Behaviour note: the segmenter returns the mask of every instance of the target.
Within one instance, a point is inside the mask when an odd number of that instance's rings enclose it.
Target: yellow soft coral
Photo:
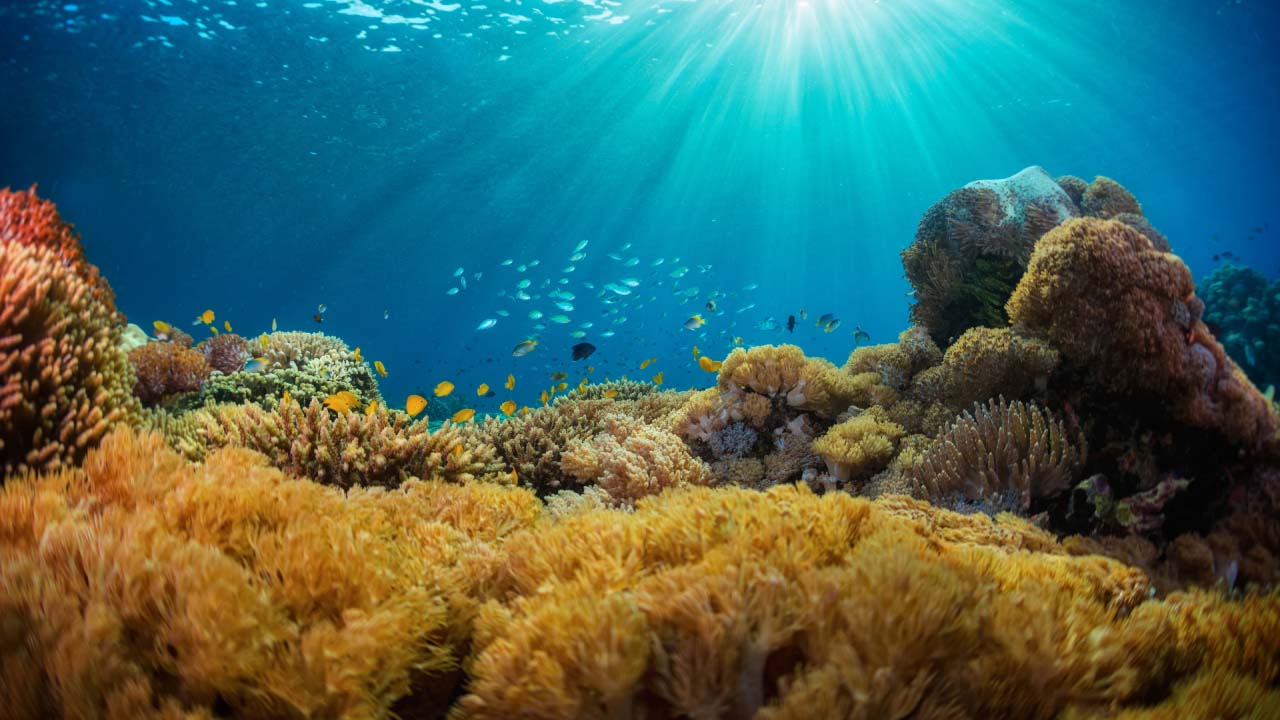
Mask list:
[[[39,477],[10,477],[0,493],[0,698],[8,717],[103,716],[140,717],[174,712],[206,713],[217,704],[240,716],[377,717],[428,676],[438,678],[458,661],[447,646],[465,639],[486,578],[494,577],[499,563],[492,544],[503,534],[532,523],[542,511],[530,492],[484,485],[464,486],[413,482],[397,490],[339,490],[288,477],[245,449],[215,452],[201,465],[186,464],[156,436],[117,431],[87,458],[84,469]]]
[[[898,441],[905,433],[901,426],[889,420],[885,411],[879,407],[873,407],[850,419],[834,426],[825,434],[812,443],[812,452],[822,456],[835,480],[845,482],[857,478],[863,478],[884,468],[894,456]]]

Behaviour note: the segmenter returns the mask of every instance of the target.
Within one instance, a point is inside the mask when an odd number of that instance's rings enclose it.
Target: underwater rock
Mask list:
[[[945,347],[968,328],[976,326],[1000,327],[1008,323],[1003,306],[1023,273],[1035,242],[1048,230],[1080,212],[1065,190],[1041,168],[1032,166],[1007,179],[974,181],[952,192],[928,209],[918,225],[914,241],[901,255],[907,278],[915,289],[915,303],[911,309],[911,321],[926,328],[938,346]]]

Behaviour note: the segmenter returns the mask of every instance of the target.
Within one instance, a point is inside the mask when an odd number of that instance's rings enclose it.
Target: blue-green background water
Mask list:
[[[448,378],[464,392],[485,381],[500,391],[475,407],[496,409],[506,372],[517,374],[516,400],[531,404],[552,370],[570,370],[569,347],[581,339],[597,344],[596,375],[648,377],[660,369],[676,388],[711,381],[693,364],[692,344],[719,358],[739,335],[746,344],[790,341],[840,362],[852,347],[855,325],[886,342],[905,326],[908,300],[898,258],[923,210],[955,186],[1040,164],[1052,173],[1115,177],[1140,197],[1148,216],[1201,278],[1225,249],[1274,278],[1280,262],[1275,212],[1280,194],[1278,4],[1251,0],[840,0],[540,2],[74,0],[0,5],[0,185],[39,187],[78,228],[132,320],[185,323],[207,307],[249,337],[270,326],[335,333],[389,368],[383,389],[393,405]],[[549,324],[556,287],[573,294],[569,325]],[[811,316],[791,334],[757,327],[770,317],[780,324],[803,307]],[[511,347],[532,334],[542,339],[533,355],[512,359]],[[843,320],[837,332],[822,333],[811,320],[828,311]],[[601,289],[626,277],[640,282],[627,297]],[[681,328],[695,311],[708,320],[698,332]],[[460,266],[469,286],[447,296]],[[320,302],[328,305],[322,326],[311,319]],[[652,355],[660,362],[642,373],[635,366]],[[531,300],[515,299],[523,277]],[[586,258],[568,260],[583,239]],[[715,292],[719,315],[703,310]]]

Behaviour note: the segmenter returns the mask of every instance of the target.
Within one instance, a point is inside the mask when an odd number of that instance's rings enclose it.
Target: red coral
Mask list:
[[[98,269],[86,260],[79,238],[72,225],[61,219],[54,203],[36,196],[34,184],[28,191],[13,191],[7,188],[0,189],[0,243],[50,249],[58,258],[92,286],[94,297],[107,304],[115,313],[114,296],[105,279],[101,278]],[[121,325],[125,319],[120,315]]]
[[[129,360],[133,365],[137,378],[133,393],[145,404],[152,405],[169,396],[179,393],[197,391],[212,371],[202,352],[167,342],[153,342],[130,350]]]
[[[210,338],[201,343],[197,348],[203,355],[211,368],[225,374],[230,374],[241,369],[247,361],[251,358],[248,341],[239,335],[231,333],[225,333]]]

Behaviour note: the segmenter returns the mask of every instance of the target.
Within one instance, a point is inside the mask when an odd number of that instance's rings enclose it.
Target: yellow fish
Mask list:
[[[540,399],[543,406],[546,406],[548,402],[548,394],[546,390],[541,392]]]
[[[327,408],[341,414],[345,414],[358,405],[359,401],[357,397],[349,391],[340,391],[325,398],[324,404]]]
[[[415,417],[423,411],[427,406],[428,402],[422,395],[412,394],[406,400],[406,411],[411,417]]]
[[[683,323],[683,328],[690,330],[696,330],[703,326],[705,322],[701,315],[695,314]]]
[[[518,476],[516,470],[512,469],[509,476],[512,485],[518,485]]]
[[[471,420],[475,414],[475,410],[470,408],[465,408],[454,413],[451,419],[456,423],[462,423]],[[461,446],[459,446],[460,451]]]
[[[581,380],[578,385],[579,392],[580,391],[585,388],[588,384],[588,380],[584,376]]]
[[[199,317],[200,321],[206,324],[212,324],[215,319],[215,312],[211,309],[206,309]]]
[[[693,345],[692,350],[692,356],[696,359],[700,356],[700,351],[697,345]]]
[[[233,332],[231,324],[226,320],[224,320],[224,328],[226,332],[231,333]]]
[[[166,335],[171,334],[172,328],[168,322],[157,320],[153,322],[153,327],[156,333]]]
[[[378,361],[374,361],[374,367],[378,374],[383,377],[387,377],[387,370],[383,364],[380,360]]]
[[[263,333],[259,339],[261,347],[264,351],[268,349],[269,341],[267,333]]]
[[[568,387],[566,382],[560,382],[556,387],[556,391],[561,392],[565,391]]]
[[[610,399],[614,398],[618,395],[618,391],[613,389],[609,389],[604,392],[603,395],[605,398]]]
[[[276,318],[273,318],[272,321],[271,325],[271,329],[272,333],[277,331],[277,322]]]
[[[281,397],[280,404],[283,405],[290,403],[292,400],[290,393],[286,390],[283,393]]]
[[[508,416],[513,415],[516,409],[516,405],[513,400],[508,399],[501,404],[500,408],[503,413]]]
[[[488,385],[482,382],[478,387],[476,392],[478,396],[482,397],[489,393],[490,389]]]
[[[645,359],[640,363],[639,367],[640,371],[645,369],[652,363],[652,359]]]
[[[594,371],[594,367],[592,366],[588,366],[587,371],[588,374],[592,374]]]
[[[365,410],[365,416],[371,416],[377,411],[378,405],[378,400],[372,400],[371,401]]]
[[[718,372],[722,365],[722,362],[713,360],[708,356],[703,355],[698,360],[698,364],[701,369],[707,372]]]
[[[515,386],[515,379],[513,375],[509,374],[506,379],[505,388],[508,390],[513,390]]]
[[[736,336],[734,339],[734,344],[740,346],[743,344],[743,340],[741,336]]]
[[[664,377],[664,373],[660,371],[660,372],[653,376],[652,380],[654,384],[659,385],[663,384]]]
[[[434,389],[435,396],[440,397],[448,396],[454,390],[454,385],[448,381],[441,381]]]
[[[461,444],[460,444],[453,447],[450,453],[455,459],[460,458],[463,452],[463,448]],[[460,413],[463,411],[459,411]]]
[[[220,333],[217,327],[212,325],[209,325],[208,327],[212,334],[216,336]]]
[[[353,353],[353,359],[358,362],[362,362],[361,347],[356,347]]]

